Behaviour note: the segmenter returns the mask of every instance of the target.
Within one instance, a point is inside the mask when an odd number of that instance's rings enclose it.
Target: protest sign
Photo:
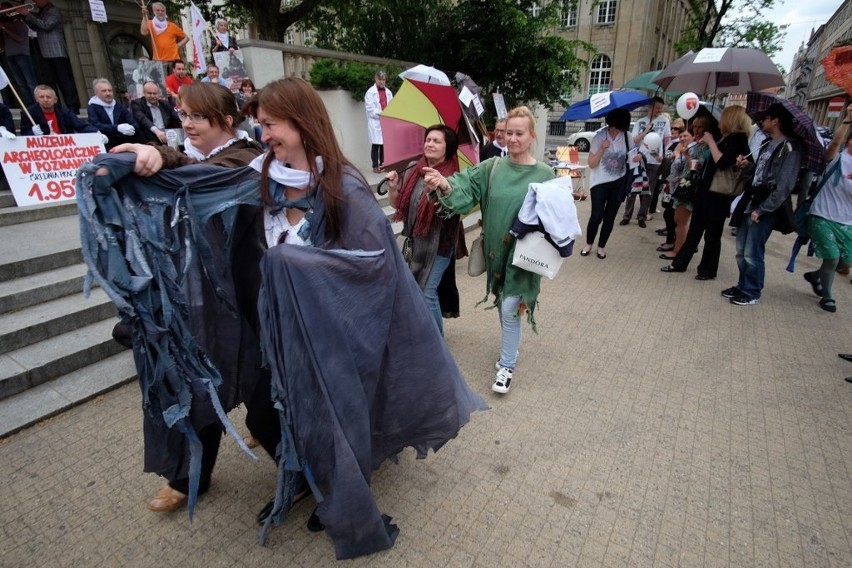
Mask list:
[[[74,199],[77,170],[83,163],[91,161],[93,157],[105,151],[100,134],[95,133],[17,137],[15,140],[0,139],[0,152],[3,170],[18,206],[52,203]]]

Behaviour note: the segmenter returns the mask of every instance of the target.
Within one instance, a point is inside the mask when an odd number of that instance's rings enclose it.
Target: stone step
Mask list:
[[[0,283],[0,314],[24,308],[72,294],[81,292],[87,268],[84,262],[31,275]]]
[[[82,262],[79,222],[76,217],[67,216],[31,222],[18,225],[0,227],[0,282],[7,281],[75,264]]]
[[[5,227],[43,220],[69,216],[77,214],[77,205],[75,200],[46,205],[35,205],[19,207],[9,207],[0,209],[0,227]]]
[[[136,371],[132,351],[124,350],[112,356],[0,401],[0,438],[8,436],[20,430],[64,411],[136,379]]]
[[[91,296],[87,300],[80,292],[0,315],[0,355],[26,346],[41,342],[83,326],[116,316],[117,310],[102,289],[93,289]]]
[[[111,339],[111,331],[118,318],[112,318],[75,329],[47,340],[11,351],[0,356],[0,400],[7,398],[97,362],[125,350],[126,349]]]
[[[16,207],[16,203],[13,195],[11,191],[7,189],[8,190],[0,190],[0,209],[5,208],[9,208]]]

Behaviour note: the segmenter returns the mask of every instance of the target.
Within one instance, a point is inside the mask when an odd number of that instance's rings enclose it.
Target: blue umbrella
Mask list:
[[[589,98],[572,104],[561,117],[560,120],[583,120],[602,117],[613,110],[621,108],[631,110],[650,104],[652,99],[645,94],[635,91],[623,90],[619,91],[609,91],[593,95]]]

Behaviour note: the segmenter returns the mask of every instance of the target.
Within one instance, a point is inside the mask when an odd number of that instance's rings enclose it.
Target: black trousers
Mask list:
[[[676,225],[674,217],[674,208],[672,200],[663,203],[663,218],[665,222],[666,236],[666,242],[664,243],[674,245],[676,241]]]
[[[51,68],[56,79],[64,104],[76,114],[80,113],[80,104],[69,58],[45,58],[45,60]]]
[[[371,155],[372,167],[374,168],[378,167],[382,165],[384,161],[383,144],[372,144],[371,149]]]
[[[597,185],[591,188],[590,192],[592,205],[590,218],[588,222],[586,234],[586,241],[588,245],[593,245],[600,226],[600,238],[597,246],[604,249],[613,229],[615,219],[622,203],[621,196],[625,181],[622,177],[615,181]]]
[[[706,277],[715,278],[717,274],[721,250],[721,240],[724,229],[725,221],[728,215],[733,198],[714,194],[704,190],[694,201],[690,226],[684,243],[672,264],[675,270],[686,271],[692,258],[703,237],[705,242],[701,260],[697,269],[698,274]]]

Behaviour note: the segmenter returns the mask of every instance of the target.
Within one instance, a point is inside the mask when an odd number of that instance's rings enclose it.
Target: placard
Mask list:
[[[152,81],[156,83],[160,88],[162,97],[167,93],[165,82],[166,73],[162,62],[143,59],[138,60],[130,59],[121,59],[122,65],[128,97],[132,100],[143,97],[144,93],[143,86],[145,82]]]
[[[493,98],[496,114],[499,119],[505,119],[508,114],[503,95],[500,93],[494,93]]]
[[[0,150],[3,170],[18,206],[52,203],[75,199],[75,185],[77,172],[80,166],[105,150],[99,133],[87,133],[85,134],[65,134],[38,136],[20,136],[13,140],[0,138]]]
[[[592,115],[611,104],[611,94],[610,90],[605,92],[595,94],[590,97],[590,111]]]
[[[719,63],[729,48],[705,48],[700,50],[695,56],[691,64],[706,63]]]
[[[239,91],[241,83],[244,79],[248,78],[248,74],[244,64],[244,58],[241,50],[236,50],[232,52],[217,52],[213,54],[214,60],[220,71],[220,77],[226,80],[231,91],[235,93]]]
[[[108,22],[106,10],[104,5],[103,0],[89,0],[90,9],[92,17],[92,22],[100,22],[104,23]]]

